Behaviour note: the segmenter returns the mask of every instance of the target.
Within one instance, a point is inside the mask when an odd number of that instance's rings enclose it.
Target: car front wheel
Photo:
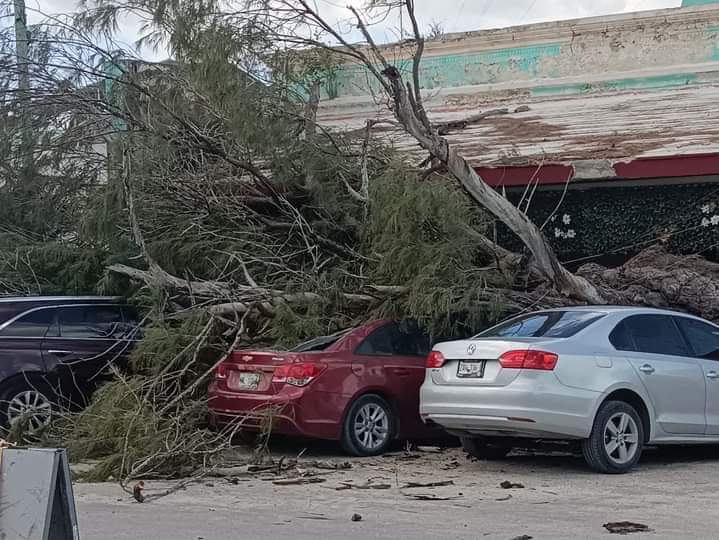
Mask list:
[[[54,408],[54,403],[51,397],[52,393],[44,384],[33,381],[27,381],[23,379],[10,382],[0,389],[0,425],[9,429],[16,423],[24,423],[22,430],[29,435],[37,434],[47,427],[51,421]]]
[[[582,442],[582,452],[587,463],[595,471],[607,474],[620,474],[628,472],[634,467],[639,460],[642,452],[644,440],[644,430],[640,417],[635,408],[627,403],[619,401],[608,401],[601,406],[596,416],[590,437]]]
[[[365,395],[356,400],[351,406],[344,421],[342,437],[342,445],[345,451],[352,455],[359,456],[375,456],[384,453],[391,443],[395,430],[396,425],[393,410],[387,401],[378,395]]]

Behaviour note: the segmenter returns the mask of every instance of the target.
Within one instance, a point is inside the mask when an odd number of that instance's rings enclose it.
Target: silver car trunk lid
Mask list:
[[[434,350],[441,352],[445,358],[445,362],[442,368],[428,370],[434,383],[440,385],[475,386],[504,386],[512,382],[522,370],[518,369],[503,369],[499,362],[499,358],[502,354],[513,350],[536,349],[545,349],[545,346],[557,341],[557,338],[529,338],[482,338],[441,343],[434,346]],[[482,364],[478,368],[481,372],[481,376],[462,376],[459,372],[461,363],[469,363]]]

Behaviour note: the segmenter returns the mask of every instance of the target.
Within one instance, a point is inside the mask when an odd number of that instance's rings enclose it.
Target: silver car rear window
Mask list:
[[[565,338],[570,337],[602,318],[604,314],[599,312],[566,310],[534,313],[520,316],[495,326],[477,335],[478,338],[495,337],[542,337]]]

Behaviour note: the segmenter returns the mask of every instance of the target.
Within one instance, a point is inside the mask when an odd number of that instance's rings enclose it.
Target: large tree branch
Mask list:
[[[425,40],[420,31],[416,16],[414,0],[406,0],[406,6],[412,25],[416,47],[413,57],[412,76],[413,74],[413,88],[414,92],[413,99],[414,108],[420,120],[427,130],[431,130],[432,126],[425,109],[421,92],[420,70],[421,62],[425,46]]]
[[[114,264],[107,267],[108,271],[125,276],[135,281],[141,282],[150,287],[176,291],[183,291],[194,296],[219,300],[233,300],[229,302],[217,304],[209,308],[212,313],[222,314],[232,312],[246,312],[259,303],[268,303],[272,305],[283,303],[302,305],[324,302],[329,299],[315,292],[289,292],[252,285],[248,286],[219,281],[194,281],[182,279],[163,271],[159,273],[135,268],[122,264]],[[356,293],[340,292],[339,297],[349,304],[367,306],[378,302],[387,297],[407,293],[407,287],[368,286],[366,293]]]
[[[391,66],[383,71],[392,86],[392,96],[395,104],[394,111],[399,122],[404,126],[405,130],[417,140],[421,146],[447,165],[448,170],[457,178],[466,191],[482,206],[503,223],[522,240],[533,255],[536,267],[543,277],[553,283],[563,294],[594,303],[604,303],[604,299],[597,289],[584,278],[574,275],[561,265],[549,243],[536,225],[523,213],[481,179],[472,166],[438,133],[427,130],[413,109],[400,73],[395,67]]]

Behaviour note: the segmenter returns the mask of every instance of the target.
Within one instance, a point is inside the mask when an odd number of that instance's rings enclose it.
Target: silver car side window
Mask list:
[[[691,319],[684,317],[675,317],[676,322],[693,350],[693,352],[696,357],[714,360],[719,360],[719,328],[695,319]]]
[[[623,321],[636,347],[636,351],[647,353],[680,356],[690,356],[683,337],[678,328],[670,316],[657,314],[632,315]]]

